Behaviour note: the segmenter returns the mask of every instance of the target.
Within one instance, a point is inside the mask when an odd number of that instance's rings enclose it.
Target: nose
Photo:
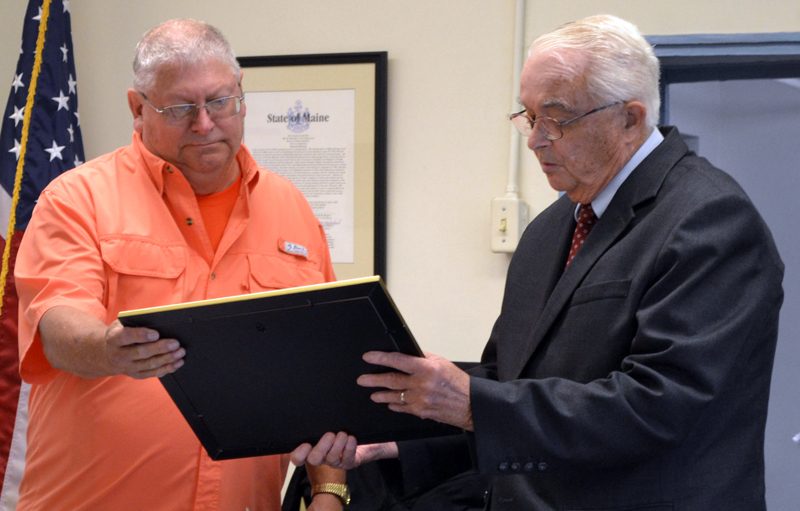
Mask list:
[[[207,108],[204,106],[198,108],[194,118],[192,119],[191,128],[194,131],[201,134],[206,134],[211,131],[215,125],[214,121],[209,116]]]
[[[537,124],[528,137],[527,142],[528,148],[534,152],[550,145],[552,141],[544,136],[544,134]]]

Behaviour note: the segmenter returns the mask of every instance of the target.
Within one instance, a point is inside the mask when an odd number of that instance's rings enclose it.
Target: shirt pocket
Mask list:
[[[100,248],[102,259],[110,269],[108,273],[108,308],[119,311],[179,303],[185,301],[186,248],[179,244],[159,243],[144,239],[110,237],[100,239]]]
[[[325,282],[324,274],[311,262],[302,257],[287,255],[272,255],[250,254],[247,257],[249,269],[248,283],[250,293],[317,284]]]

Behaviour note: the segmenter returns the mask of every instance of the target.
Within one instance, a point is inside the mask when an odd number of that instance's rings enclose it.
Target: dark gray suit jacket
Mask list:
[[[478,471],[492,475],[489,509],[701,511],[765,510],[763,446],[770,380],[782,300],[783,267],[769,230],[741,188],[730,177],[689,151],[675,128],[665,128],[665,139],[634,171],[622,185],[567,270],[563,270],[575,224],[574,205],[565,195],[534,219],[525,232],[510,265],[502,308],[478,370],[471,379],[471,399],[475,430],[470,436]]]

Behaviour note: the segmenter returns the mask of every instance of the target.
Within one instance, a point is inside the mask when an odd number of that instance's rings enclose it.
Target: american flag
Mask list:
[[[53,178],[83,162],[84,157],[78,112],[77,86],[70,25],[69,0],[30,0],[24,20],[21,50],[0,132],[0,232],[2,253],[0,331],[0,424],[0,479],[2,486],[0,497],[0,511],[13,510],[16,506],[19,484],[24,466],[28,387],[20,382],[17,336],[18,304],[13,275],[16,252],[40,192]]]

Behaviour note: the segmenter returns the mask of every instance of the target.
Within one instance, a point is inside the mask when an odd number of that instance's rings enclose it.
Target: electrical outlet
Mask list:
[[[491,251],[501,253],[513,253],[516,249],[519,240],[528,222],[528,208],[526,203],[520,199],[512,197],[497,197],[491,200]]]

